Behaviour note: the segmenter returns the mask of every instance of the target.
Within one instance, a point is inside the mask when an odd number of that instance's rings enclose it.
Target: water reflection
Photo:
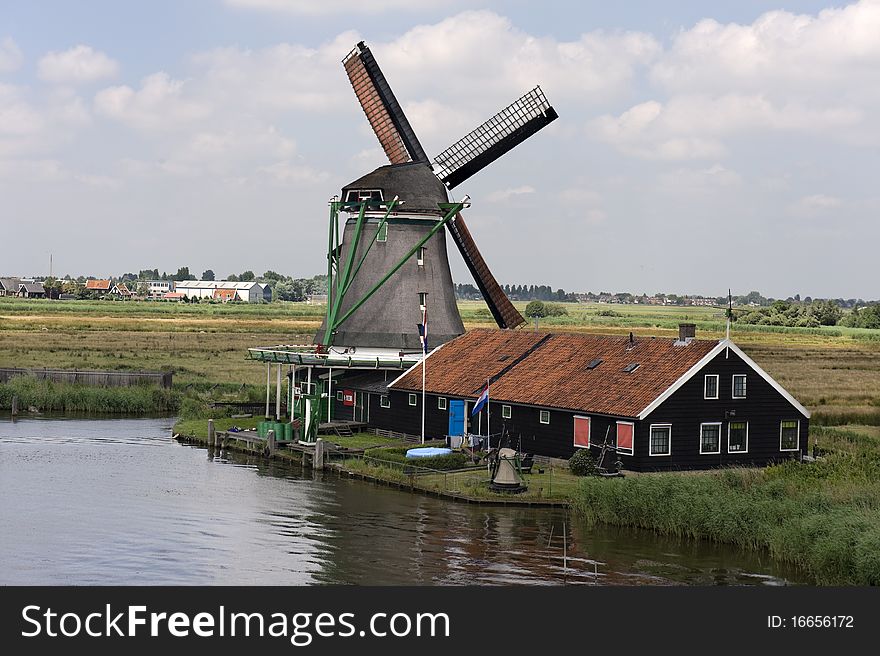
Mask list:
[[[170,439],[170,419],[93,420],[28,419],[0,424],[0,558],[15,565],[0,572],[2,584],[445,584],[779,584],[799,579],[767,557],[704,543],[660,538],[644,531],[609,528],[588,530],[564,510],[502,508],[457,504],[291,466],[226,452],[207,457],[204,449],[181,446]]]

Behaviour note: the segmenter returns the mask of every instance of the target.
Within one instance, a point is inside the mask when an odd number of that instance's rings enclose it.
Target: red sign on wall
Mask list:
[[[344,406],[354,406],[355,402],[355,396],[353,390],[343,390],[343,402]]]

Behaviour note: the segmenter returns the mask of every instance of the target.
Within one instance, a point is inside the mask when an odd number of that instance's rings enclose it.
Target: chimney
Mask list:
[[[696,329],[696,325],[692,323],[679,323],[679,337],[678,341],[681,343],[687,343],[695,338]]]

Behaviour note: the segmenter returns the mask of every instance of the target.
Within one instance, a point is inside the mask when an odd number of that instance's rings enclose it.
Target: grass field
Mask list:
[[[325,306],[302,303],[242,304],[188,304],[153,302],[75,301],[62,302],[0,298],[0,366],[114,369],[150,369],[174,371],[175,386],[210,390],[217,400],[252,397],[259,398],[259,387],[265,384],[265,368],[246,359],[247,347],[285,343],[309,343],[321,322]],[[880,331],[831,327],[813,329],[734,325],[734,340],[813,412],[815,424],[863,423],[880,425]],[[724,313],[716,308],[624,305],[564,304],[569,315],[541,320],[541,329],[597,333],[676,336],[678,322],[687,321],[698,324],[698,337],[716,339],[724,336]],[[459,304],[467,328],[494,326],[484,302],[466,301]],[[515,303],[522,310],[526,303]]]

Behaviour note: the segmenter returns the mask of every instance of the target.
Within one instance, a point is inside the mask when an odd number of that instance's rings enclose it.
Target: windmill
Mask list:
[[[537,86],[432,159],[427,156],[369,48],[360,41],[342,62],[360,104],[390,163],[344,186],[341,197],[331,200],[328,251],[328,312],[314,341],[322,348],[351,351],[395,350],[403,352],[420,348],[419,337],[415,330],[423,307],[430,306],[432,347],[464,333],[447,258],[444,225],[459,250],[499,328],[515,328],[526,323],[493,277],[460,212],[469,201],[449,202],[449,192],[558,117]],[[340,237],[339,212],[348,214]]]

